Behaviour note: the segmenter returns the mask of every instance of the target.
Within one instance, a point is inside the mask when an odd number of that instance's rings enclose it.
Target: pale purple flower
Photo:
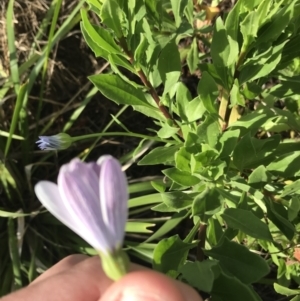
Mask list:
[[[122,245],[124,237],[125,226],[128,214],[128,195],[126,178],[118,161],[114,158],[110,156],[101,156],[97,162],[85,163],[78,159],[74,159],[69,163],[61,167],[58,177],[58,185],[48,181],[41,181],[35,187],[35,193],[43,205],[58,219],[89,243],[93,248],[105,254],[111,253],[119,249]]]
[[[72,137],[69,135],[65,133],[59,133],[59,134],[51,136],[39,136],[39,140],[35,143],[37,143],[39,148],[43,150],[54,150],[65,149],[69,147],[72,143]]]

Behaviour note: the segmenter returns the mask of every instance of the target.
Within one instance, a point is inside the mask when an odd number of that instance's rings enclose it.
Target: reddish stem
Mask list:
[[[174,124],[178,126],[176,122],[170,114],[166,107],[165,106],[161,104],[160,99],[156,91],[152,85],[147,78],[145,74],[142,70],[140,70],[136,72],[139,76],[144,85],[147,89],[157,105],[159,109],[165,117],[166,119],[170,119],[172,120]],[[131,64],[134,65],[134,58],[130,50],[128,49],[126,41],[124,37],[121,37],[119,40],[121,46],[128,57]],[[178,133],[182,138],[183,135],[181,129],[180,130],[179,128]]]
[[[198,232],[198,236],[199,242],[197,248],[197,260],[199,261],[203,261],[204,259],[205,254],[204,254],[203,250],[205,246],[206,235],[207,225],[208,224],[200,224]]]

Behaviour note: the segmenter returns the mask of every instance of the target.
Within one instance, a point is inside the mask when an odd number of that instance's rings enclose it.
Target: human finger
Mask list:
[[[202,299],[194,289],[185,284],[170,278],[158,272],[143,269],[134,271],[131,272],[118,281],[114,283],[106,290],[104,294],[98,301],[191,301],[189,300],[198,301],[202,301]]]
[[[89,256],[81,254],[75,254],[68,256],[57,263],[53,266],[47,270],[33,281],[30,285],[35,284],[48,278],[70,269],[74,267],[77,264],[81,262],[90,258]]]

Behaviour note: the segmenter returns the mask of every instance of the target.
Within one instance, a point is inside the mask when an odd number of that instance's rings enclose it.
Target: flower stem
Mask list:
[[[107,254],[99,253],[99,254],[101,258],[102,266],[103,270],[109,278],[115,281],[119,280],[121,278],[128,273],[130,261],[128,255],[122,249],[120,250],[115,252],[111,254]]]
[[[145,135],[136,133],[120,132],[107,132],[103,133],[97,133],[84,135],[73,137],[72,138],[72,142],[81,141],[79,140],[88,139],[99,137],[110,136],[125,136],[134,137],[151,140],[161,142],[169,143],[173,143],[174,145],[174,141],[169,141],[158,137],[150,136]]]

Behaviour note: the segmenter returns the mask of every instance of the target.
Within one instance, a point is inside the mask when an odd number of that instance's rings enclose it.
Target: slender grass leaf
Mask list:
[[[20,115],[20,111],[21,111],[24,99],[25,96],[27,91],[27,83],[23,85],[22,85],[19,90],[17,95],[17,99],[13,114],[12,121],[10,127],[9,136],[6,143],[5,148],[4,155],[5,157],[9,154],[8,153],[11,143],[14,133],[18,124],[18,120]]]
[[[129,233],[129,232],[140,233],[152,233],[153,231],[148,229],[148,227],[153,227],[156,225],[152,223],[141,222],[135,221],[128,221],[126,224],[125,231]]]
[[[14,0],[9,0],[6,15],[6,21],[9,26],[6,26],[7,30],[8,47],[10,59],[10,68],[12,81],[14,85],[15,93],[17,96],[19,91],[20,86],[20,82],[18,66],[17,53],[15,45],[14,21],[13,12]]]

